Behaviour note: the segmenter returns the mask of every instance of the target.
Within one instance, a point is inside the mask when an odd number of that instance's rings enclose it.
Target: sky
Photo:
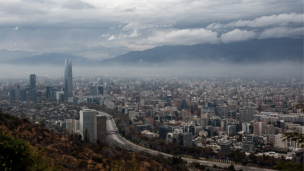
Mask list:
[[[0,50],[16,51],[17,50],[31,54],[54,53],[64,53],[76,55],[98,60],[109,58],[134,50],[143,50],[165,45],[191,45],[205,43],[215,44],[220,43],[229,43],[247,41],[254,39],[285,38],[303,38],[303,0],[177,0],[156,0],[150,1],[142,0],[138,1],[132,0],[113,0],[109,1],[97,0],[0,0]]]

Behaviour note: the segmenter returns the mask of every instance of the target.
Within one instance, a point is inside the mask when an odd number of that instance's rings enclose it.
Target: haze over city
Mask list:
[[[223,1],[217,0],[157,0],[151,1],[117,0],[107,1],[85,0],[9,0],[0,0],[0,170],[27,171],[42,170],[55,171],[59,170],[150,171],[224,171],[249,171],[253,170],[270,171],[278,170],[291,171],[304,170],[304,62],[304,27],[303,0],[227,0]]]

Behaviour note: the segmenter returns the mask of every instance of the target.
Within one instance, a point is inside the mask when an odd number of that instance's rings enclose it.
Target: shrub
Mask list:
[[[242,163],[243,166],[246,166],[248,164],[248,160],[243,160]]]
[[[42,155],[41,151],[37,152],[33,150],[32,146],[27,142],[26,141],[21,139],[17,139],[9,135],[4,134],[0,131],[0,170],[21,170],[28,171],[53,170],[57,170],[57,166],[51,167],[50,163],[47,159],[43,158],[43,153]]]
[[[4,134],[0,132],[0,166],[1,170],[29,170],[30,166],[34,164],[33,152],[32,148],[29,143],[21,139],[16,139],[13,137],[9,135]]]

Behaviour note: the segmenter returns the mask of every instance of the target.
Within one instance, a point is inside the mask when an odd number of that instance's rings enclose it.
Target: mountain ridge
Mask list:
[[[253,40],[245,42],[240,42],[225,44],[207,44],[189,45],[167,46],[161,46],[141,51],[134,51],[112,58],[103,60],[102,63],[105,65],[113,64],[111,65],[122,64],[126,65],[141,64],[161,64],[181,61],[185,61],[198,63],[213,62],[219,62],[235,64],[257,64],[267,62],[273,62],[296,61],[296,62],[303,61],[303,43],[302,39],[265,39],[263,40]]]

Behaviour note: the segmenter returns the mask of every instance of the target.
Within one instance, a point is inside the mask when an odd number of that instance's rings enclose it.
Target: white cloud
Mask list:
[[[108,34],[102,34],[101,37],[108,37],[110,35]]]
[[[276,28],[272,28],[264,30],[259,36],[259,39],[274,38],[295,38],[300,36],[304,36],[304,27],[296,28],[278,27],[274,27]]]
[[[256,37],[256,33],[252,31],[243,30],[235,29],[227,33],[221,35],[221,41],[225,43],[235,42],[244,41],[255,38]]]
[[[222,28],[245,27],[263,27],[275,25],[286,25],[289,23],[303,23],[304,14],[298,14],[294,13],[288,14],[285,13],[277,15],[264,16],[257,18],[256,18],[253,20],[240,20],[236,21],[226,24],[213,23],[207,26],[208,29],[217,29]]]
[[[140,35],[141,34],[137,32],[137,29],[132,30],[134,31],[127,37],[136,37]]]
[[[139,41],[138,45],[139,44],[158,45],[191,45],[203,43],[218,43],[218,40],[217,33],[210,30],[202,29],[183,29],[181,30],[175,30],[167,32],[158,32],[153,36],[143,40]]]
[[[113,35],[109,37],[108,40],[115,40],[117,38]]]
[[[86,2],[83,2],[79,0],[69,0],[65,2],[62,5],[62,7],[75,10],[76,9],[88,9],[93,8],[95,7],[90,4]]]
[[[144,0],[140,1],[132,0],[115,0],[107,1],[85,0],[10,0],[0,0],[0,48],[10,47],[15,48],[14,42],[18,42],[17,47],[21,50],[41,52],[46,49],[50,49],[56,51],[56,49],[66,49],[59,43],[80,43],[88,46],[105,45],[108,47],[125,46],[129,47],[134,50],[149,48],[156,45],[177,44],[215,43],[221,41],[216,31],[210,31],[209,27],[221,29],[228,23],[233,23],[231,27],[241,28],[241,26],[254,27],[259,27],[264,25],[268,29],[267,25],[273,27],[286,27],[290,28],[299,27],[299,18],[303,17],[303,2],[299,0],[290,0],[286,1],[278,0],[265,1],[247,0],[206,0],[202,1],[186,0],[156,0],[152,1]],[[230,28],[217,31],[220,33],[227,32],[235,28]],[[18,31],[13,30],[18,25]],[[260,33],[259,28],[254,32]],[[205,28],[209,23],[210,25],[207,29]]]
[[[14,30],[18,30],[19,28],[17,25],[14,29]]]

